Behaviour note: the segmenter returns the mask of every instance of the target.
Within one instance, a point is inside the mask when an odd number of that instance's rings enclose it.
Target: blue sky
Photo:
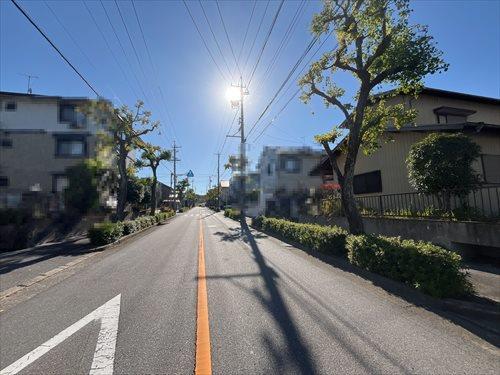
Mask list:
[[[182,2],[178,1],[134,1],[152,60],[151,64],[131,2],[117,1],[140,61],[138,62],[114,1],[102,1],[120,41],[115,36],[99,1],[70,1],[49,1],[18,1],[22,6],[100,93],[115,103],[133,105],[137,98],[144,99],[154,118],[162,122],[160,133],[149,136],[147,140],[169,149],[174,139],[180,146],[179,174],[193,169],[195,190],[201,194],[207,189],[210,175],[216,178],[216,152],[220,151],[234,114],[225,98],[225,92],[230,83],[226,61],[235,83],[239,74],[217,10],[216,2],[203,1],[203,5],[224,57],[220,55],[198,1],[189,1],[188,5],[214,57],[227,79],[223,79],[208,54]],[[448,73],[426,77],[425,84],[431,87],[495,97],[500,97],[500,1],[421,0],[412,2],[414,22],[427,24],[450,66]],[[32,84],[34,94],[96,97],[8,0],[0,0],[0,90],[26,92],[27,73],[39,76]],[[307,2],[303,8],[300,1],[285,1],[254,76],[245,105],[247,131],[253,125],[311,39],[309,28],[311,16],[321,8],[321,2]],[[340,120],[339,112],[325,109],[318,99],[305,106],[295,97],[258,140],[254,139],[292,96],[298,85],[292,82],[249,136],[248,155],[254,165],[264,145],[315,146],[313,135],[325,131]],[[254,0],[244,1],[219,1],[220,7],[236,59],[241,53],[240,63],[244,81],[248,79],[280,2],[271,0],[264,17],[267,1],[257,0],[252,21],[249,25]],[[289,40],[279,55],[272,70],[266,75],[266,70],[297,10],[302,10]],[[222,150],[221,165],[227,160],[228,154],[238,153],[238,139],[228,138]],[[161,168],[160,179],[169,184],[171,162]],[[105,42],[86,8],[91,12],[105,37]],[[334,42],[328,39],[323,49],[332,48]],[[262,18],[262,28],[257,35],[257,28]],[[249,23],[248,32],[244,47],[243,40]],[[255,38],[254,49],[249,49]],[[231,131],[238,130],[235,123]],[[223,178],[230,177],[227,170]]]

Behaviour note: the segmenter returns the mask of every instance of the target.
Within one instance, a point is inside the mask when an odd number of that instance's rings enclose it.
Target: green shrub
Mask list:
[[[228,217],[235,220],[239,220],[241,216],[241,212],[238,210],[230,208],[226,208],[224,211],[224,216]]]
[[[156,224],[156,218],[153,216],[142,216],[134,220],[138,223],[137,224],[139,229],[144,229]]]
[[[262,224],[264,217],[265,216],[256,216],[258,217],[253,217],[251,221],[252,226],[254,226],[256,228],[260,229],[262,228]]]
[[[140,229],[138,224],[136,220],[130,220],[128,221],[124,221],[123,224],[123,234],[126,235],[132,234]]]
[[[92,244],[98,246],[108,244],[114,242],[120,238],[123,234],[124,227],[122,222],[115,223],[107,222],[94,224],[88,231],[88,236]]]
[[[154,216],[156,223],[160,223],[171,217],[175,215],[175,212],[172,210],[168,210],[168,211],[156,213]]]
[[[324,253],[345,254],[345,242],[347,233],[343,228],[332,226],[324,226],[316,224],[308,224],[291,222],[283,219],[271,218],[261,216],[253,220],[253,225],[267,232],[279,235],[284,238],[298,243],[310,249]]]
[[[472,292],[472,286],[467,280],[466,275],[461,269],[461,259],[460,255],[429,243],[404,239],[397,237],[387,237],[367,235],[348,236],[346,245],[348,253],[348,259],[353,264],[367,270],[405,283],[425,293],[435,297],[457,297]]]

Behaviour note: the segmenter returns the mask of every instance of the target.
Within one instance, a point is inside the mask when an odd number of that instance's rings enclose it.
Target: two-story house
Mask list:
[[[305,201],[309,196],[312,190],[316,189],[321,185],[322,181],[319,176],[313,176],[309,175],[309,171],[321,161],[324,152],[311,149],[310,147],[272,147],[266,146],[263,150],[257,166],[257,171],[260,175],[259,181],[260,185],[260,191],[257,210],[259,214],[276,215],[287,217],[298,217],[300,209],[304,207]]]
[[[29,196],[35,194],[39,197],[54,197],[60,194],[67,185],[66,169],[94,156],[96,151],[97,133],[100,127],[78,109],[87,103],[89,99],[5,92],[0,92],[0,207],[17,207]],[[51,199],[52,209],[58,209],[58,200]]]
[[[481,156],[476,162],[475,169],[481,175],[484,185],[491,185],[500,184],[500,99],[473,95],[430,88],[424,88],[418,97],[399,95],[388,101],[388,105],[403,103],[406,107],[416,109],[418,113],[414,123],[405,125],[399,129],[389,126],[386,130],[379,149],[370,155],[366,155],[360,151],[357,158],[354,181],[354,193],[358,196],[389,195],[415,192],[409,181],[406,159],[412,145],[433,132],[461,132],[467,135],[481,147]],[[324,157],[321,161],[310,173],[314,176],[321,176],[324,183],[333,186],[338,186],[336,176],[332,176],[332,170],[328,157]],[[341,142],[335,149],[339,165],[342,170],[346,156],[341,151]]]

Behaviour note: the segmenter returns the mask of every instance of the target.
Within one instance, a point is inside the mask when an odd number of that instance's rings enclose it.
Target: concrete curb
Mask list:
[[[167,223],[177,216],[175,215],[164,221],[122,237],[112,243],[89,249],[89,253],[86,254],[77,259],[66,264],[55,268],[39,275],[20,284],[10,288],[0,293],[0,301],[17,293],[31,286],[55,275],[84,261],[98,254],[107,249],[116,247],[118,245],[123,244],[135,237],[159,226]]]

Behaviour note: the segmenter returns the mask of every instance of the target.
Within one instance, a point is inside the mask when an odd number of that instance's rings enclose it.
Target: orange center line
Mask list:
[[[198,280],[197,303],[197,318],[196,343],[195,374],[204,375],[209,375],[212,373],[211,364],[211,354],[208,309],[208,299],[206,283],[205,264],[205,255],[203,229],[203,223],[200,217],[198,256]]]

